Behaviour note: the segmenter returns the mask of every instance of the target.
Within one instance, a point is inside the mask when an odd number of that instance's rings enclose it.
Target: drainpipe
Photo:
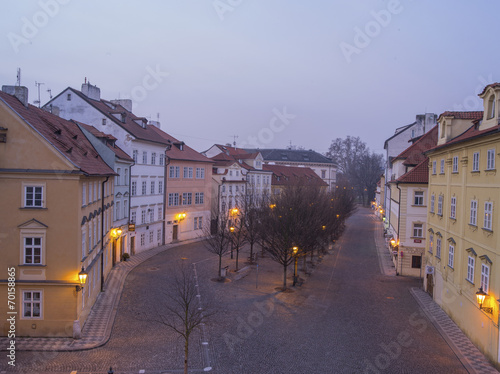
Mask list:
[[[105,181],[102,182],[101,189],[101,212],[102,216],[101,221],[101,264],[100,268],[101,272],[101,282],[100,291],[104,293],[104,240],[105,236],[104,229],[104,221],[105,217],[104,212],[104,200],[105,196],[104,191],[105,193],[104,185],[108,182],[109,178],[109,176],[107,176]]]
[[[132,172],[132,168],[135,164],[135,162],[131,162],[133,163],[129,166],[129,185],[128,189],[129,195],[128,214],[128,222],[130,223],[131,204],[132,200],[131,189],[131,182]],[[130,241],[129,244],[130,246]],[[130,253],[130,250],[129,251]]]
[[[167,150],[165,150],[165,162],[164,179],[164,183],[163,204],[163,222],[162,226],[163,230],[162,241],[162,245],[166,244],[165,243],[166,231],[166,221],[167,199],[166,200],[167,193],[168,171],[168,167],[170,163],[170,158],[166,155]]]
[[[400,212],[401,208],[401,190],[399,187],[399,183],[396,182],[396,186],[399,191],[399,195],[398,214],[398,224],[397,228],[398,236],[398,242],[400,242],[400,231],[399,233],[400,227],[400,222],[401,216]],[[402,275],[402,270],[403,268],[401,252],[400,250],[399,256],[401,264],[401,268],[400,275]],[[399,245],[398,247],[398,251],[400,249]]]

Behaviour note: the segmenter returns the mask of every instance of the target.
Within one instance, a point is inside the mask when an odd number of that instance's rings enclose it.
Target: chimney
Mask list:
[[[24,86],[9,86],[6,85],[2,86],[2,91],[8,94],[16,97],[16,98],[22,102],[25,107],[28,107],[28,88]]]
[[[100,99],[100,89],[96,86],[91,85],[91,84],[87,82],[83,84],[82,83],[81,92],[90,99],[99,101]]]
[[[154,126],[155,126],[160,129],[161,129],[161,125],[159,121],[156,121],[150,120],[148,124]]]
[[[132,100],[130,99],[117,99],[115,100],[111,100],[111,103],[115,104],[120,105],[129,112],[132,112]]]

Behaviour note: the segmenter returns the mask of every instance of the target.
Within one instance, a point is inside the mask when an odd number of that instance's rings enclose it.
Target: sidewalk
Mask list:
[[[485,374],[498,372],[490,363],[486,357],[474,346],[470,340],[453,321],[426,292],[419,288],[412,288],[410,292],[426,315],[436,328],[462,363],[469,373]],[[379,257],[379,263],[382,273],[386,275],[395,275],[396,272],[388,248],[388,244],[386,240],[383,236],[383,227],[381,222],[374,216],[374,220],[379,221],[375,234],[375,240]]]
[[[109,340],[125,280],[130,271],[143,262],[161,252],[174,247],[198,241],[201,239],[193,239],[173,244],[169,244],[145,251],[130,257],[128,261],[118,263],[110,272],[106,280],[104,288],[104,292],[100,293],[82,329],[82,338],[77,340],[72,338],[16,338],[16,351],[75,351],[92,349],[103,345]],[[7,350],[9,339],[6,337],[0,337],[0,350]]]

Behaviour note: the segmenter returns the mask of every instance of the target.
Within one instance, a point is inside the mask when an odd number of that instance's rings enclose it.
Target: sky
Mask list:
[[[28,87],[30,104],[38,99],[38,82],[42,105],[69,86],[79,90],[85,79],[101,89],[101,99],[131,98],[134,114],[161,122],[161,128],[200,152],[217,143],[236,143],[238,147],[261,148],[285,148],[292,145],[325,153],[333,139],[358,135],[375,153],[384,153],[384,141],[394,134],[395,129],[414,122],[417,114],[430,113],[439,114],[447,110],[482,110],[482,101],[476,96],[486,85],[500,80],[499,50],[497,46],[499,2],[495,0],[470,1],[460,0],[307,0],[144,0],[140,1],[94,0],[3,0],[0,27],[0,85],[14,85],[17,81],[17,69],[21,68],[21,85]]]

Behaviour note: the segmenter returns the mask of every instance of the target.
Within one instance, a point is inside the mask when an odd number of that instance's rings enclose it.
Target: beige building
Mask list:
[[[500,142],[498,103],[500,96],[500,84],[496,83],[487,86],[479,96],[483,99],[484,112],[446,112],[440,115],[438,121],[439,130],[437,147],[428,152],[429,160],[429,181],[428,228],[425,288],[481,351],[498,366],[499,360],[500,338],[498,326],[500,289],[500,213],[500,175],[497,171]],[[478,303],[477,294],[483,292],[485,297],[483,305]]]
[[[113,220],[113,178],[115,173],[103,160],[75,123],[60,118],[28,104],[28,90],[24,87],[3,86],[0,95],[0,186],[2,193],[2,213],[0,217],[0,245],[2,249],[2,267],[0,271],[0,298],[6,302],[0,303],[0,315],[7,316],[7,310],[16,312],[16,336],[49,337],[55,336],[78,337],[82,327],[100,291],[104,280],[111,268],[110,234]],[[88,276],[83,289],[79,288],[79,273],[83,270]],[[4,319],[0,323],[2,335],[6,336],[9,327]],[[7,285],[8,276],[15,278],[15,286]],[[9,306],[7,300],[14,301]]]

